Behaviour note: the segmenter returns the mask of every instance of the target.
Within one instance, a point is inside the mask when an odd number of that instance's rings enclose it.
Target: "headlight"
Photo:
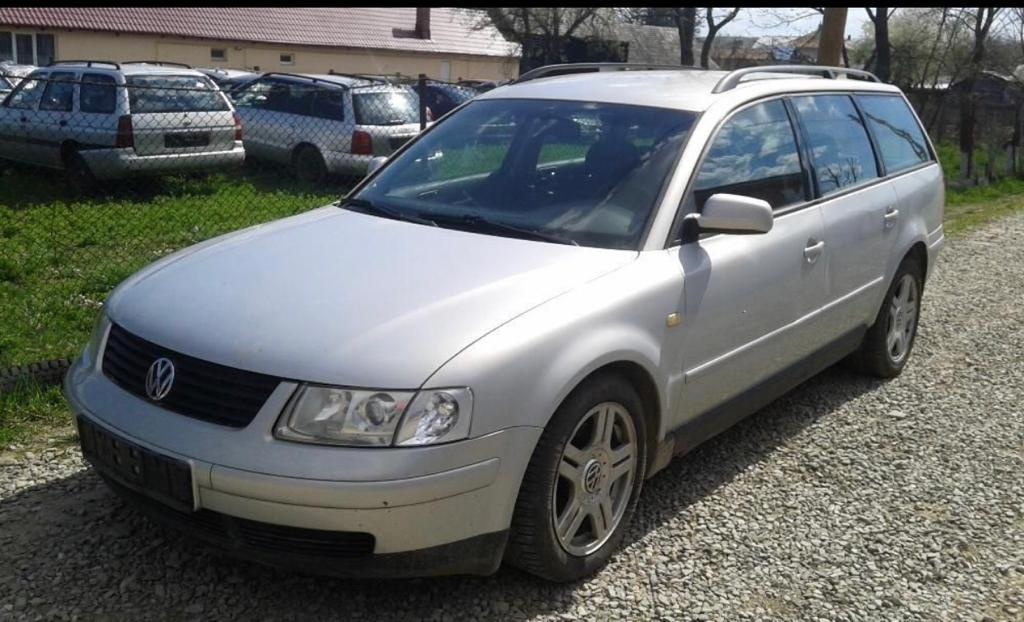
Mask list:
[[[290,402],[276,428],[276,435],[280,438],[315,443],[354,445],[386,446],[391,444],[400,418],[414,393],[410,392],[353,390],[328,386],[302,385]]]
[[[463,439],[469,436],[472,408],[472,392],[467,388],[454,389],[431,390],[418,393],[405,416],[395,440],[395,445],[426,445],[453,441]]]
[[[472,407],[472,396],[469,389],[432,390],[419,392],[358,390],[336,387],[306,384],[301,386],[286,408],[275,428],[275,436],[281,439],[321,444],[360,446],[421,445],[458,440],[468,436]]]

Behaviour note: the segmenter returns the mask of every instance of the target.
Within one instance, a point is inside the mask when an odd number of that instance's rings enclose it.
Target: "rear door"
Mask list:
[[[828,296],[826,312],[831,322],[843,330],[852,330],[874,316],[885,284],[885,273],[895,240],[892,229],[887,226],[887,214],[894,211],[897,197],[890,181],[884,179],[865,124],[851,97],[845,94],[822,94],[791,97],[792,102],[806,139],[817,193],[822,198],[821,207],[825,230]]]
[[[158,74],[154,75],[129,75],[126,80],[136,153],[141,156],[162,156],[232,150],[234,144],[234,130],[233,111],[220,90],[205,76]]]
[[[826,343],[832,338],[812,316],[825,300],[826,267],[820,247],[825,235],[820,208],[810,200],[809,180],[801,162],[800,151],[787,109],[781,98],[751,105],[733,114],[718,131],[697,172],[683,212],[699,212],[709,197],[719,193],[737,194],[767,200],[775,213],[773,228],[768,233],[755,235],[711,234],[684,243],[676,250],[684,277],[685,304],[678,346],[683,360],[684,382],[676,424],[682,424],[736,397],[790,367]]]
[[[79,89],[77,113],[73,126],[73,138],[86,148],[113,148],[116,143],[117,126],[119,117],[118,110],[119,94],[123,94],[123,88],[119,88],[113,75],[107,74],[83,72]]]

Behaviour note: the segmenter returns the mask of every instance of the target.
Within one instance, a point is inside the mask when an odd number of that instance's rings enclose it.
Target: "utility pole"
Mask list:
[[[844,36],[848,9],[844,7],[825,7],[824,12],[819,43],[817,65],[837,66],[841,64],[841,56],[844,43]]]

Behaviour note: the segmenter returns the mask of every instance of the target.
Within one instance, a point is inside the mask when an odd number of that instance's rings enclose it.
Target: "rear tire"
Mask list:
[[[868,331],[858,351],[851,356],[850,362],[854,369],[862,373],[882,378],[894,378],[900,374],[908,362],[916,336],[923,289],[924,271],[917,258],[907,257],[900,265],[886,294],[875,321]]]
[[[77,150],[72,150],[65,156],[64,161],[66,177],[68,183],[73,193],[77,196],[89,194],[95,190],[96,186],[96,180],[87,163]]]
[[[589,378],[569,395],[548,424],[535,449],[524,478],[515,507],[506,558],[509,563],[529,573],[553,582],[576,581],[599,570],[620,545],[639,498],[646,467],[646,428],[641,399],[634,388],[620,376],[606,373]]]
[[[317,148],[306,144],[298,149],[293,157],[293,171],[297,179],[306,183],[320,183],[326,178],[327,170],[325,162],[321,154]]]

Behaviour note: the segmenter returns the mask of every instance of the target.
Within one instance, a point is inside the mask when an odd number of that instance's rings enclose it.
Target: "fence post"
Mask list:
[[[426,74],[420,73],[418,77],[417,85],[417,89],[419,97],[419,114],[420,130],[423,131],[425,129],[427,121],[427,116],[426,112],[427,108],[426,101]]]

